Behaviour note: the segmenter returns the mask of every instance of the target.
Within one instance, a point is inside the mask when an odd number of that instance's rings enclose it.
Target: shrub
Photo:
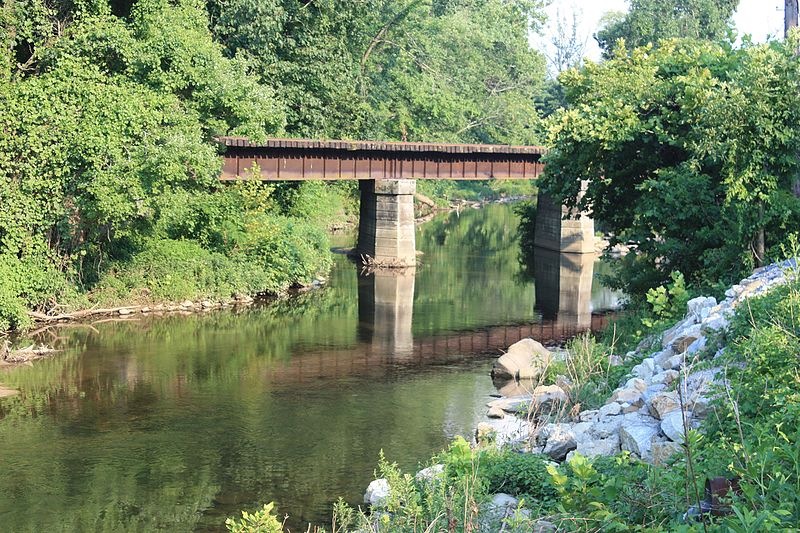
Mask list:
[[[547,464],[551,461],[548,457],[532,454],[509,451],[489,452],[484,454],[481,461],[481,475],[486,481],[488,493],[492,494],[501,492],[525,498],[526,502],[546,506],[552,503],[556,495],[547,471]]]
[[[238,520],[234,518],[227,518],[225,524],[229,532],[234,533],[283,533],[283,524],[271,513],[275,503],[271,502],[269,504],[265,504],[262,509],[249,513],[246,511],[242,511],[242,517]]]

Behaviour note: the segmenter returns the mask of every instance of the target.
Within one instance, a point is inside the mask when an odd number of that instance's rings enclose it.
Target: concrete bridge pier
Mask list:
[[[416,188],[416,181],[411,179],[377,179],[360,181],[361,198],[357,252],[370,257],[378,266],[393,266],[398,267],[416,265],[414,205],[413,201]]]
[[[594,220],[581,212],[577,218],[570,210],[563,206],[556,205],[547,194],[540,192],[538,196],[538,201],[534,239],[536,247],[564,253],[595,253]]]

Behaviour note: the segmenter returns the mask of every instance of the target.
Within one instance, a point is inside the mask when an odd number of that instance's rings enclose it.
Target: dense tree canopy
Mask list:
[[[502,142],[525,142],[534,138],[537,120],[531,100],[544,78],[544,56],[528,46],[528,31],[540,25],[542,0],[448,0],[399,2],[384,0],[302,2],[298,0],[209,0],[213,32],[225,46],[229,57],[251,57],[263,82],[275,88],[286,107],[289,134],[301,136],[350,137],[420,140]]]
[[[627,14],[618,14],[607,19],[604,28],[597,32],[596,39],[608,58],[619,39],[623,39],[628,47],[636,47],[650,44],[656,44],[663,39],[683,37],[688,38],[713,40],[717,41],[725,38],[731,26],[731,20],[740,0],[630,0],[630,8]]]
[[[757,262],[757,237],[766,229],[766,246],[777,244],[791,228],[800,227],[800,205],[790,192],[792,180],[798,169],[797,144],[800,139],[800,74],[793,41],[734,49],[708,42],[672,40],[655,49],[618,50],[615,57],[601,64],[589,63],[583,71],[570,71],[562,76],[569,107],[556,113],[550,121],[550,151],[542,186],[571,205],[579,205],[607,224],[618,240],[637,242],[638,248],[623,261],[622,284],[635,293],[666,281],[671,271],[680,270],[695,284],[713,284],[716,280],[729,281]],[[581,180],[589,181],[586,195],[580,196]]]
[[[158,298],[173,299],[275,290],[306,281],[329,262],[323,226],[348,206],[349,186],[319,184],[223,187],[215,180],[221,164],[212,138],[216,135],[342,137],[444,141],[532,142],[540,129],[532,99],[544,77],[544,58],[528,46],[528,31],[541,23],[542,0],[355,0],[229,0],[9,0],[0,9],[0,330],[25,322],[25,309],[88,305],[91,299],[136,299],[141,289]]]

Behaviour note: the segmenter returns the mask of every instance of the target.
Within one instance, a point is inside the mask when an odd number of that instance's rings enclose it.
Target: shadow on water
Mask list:
[[[8,531],[220,531],[225,517],[274,499],[295,532],[305,522],[326,523],[332,502],[340,495],[357,503],[374,470],[380,450],[404,468],[412,468],[445,445],[455,434],[469,435],[483,415],[487,396],[495,390],[488,375],[492,357],[520,338],[533,337],[546,343],[563,341],[583,329],[600,327],[605,320],[600,311],[614,298],[594,281],[597,266],[590,257],[572,258],[537,252],[527,277],[519,260],[517,221],[509,206],[494,205],[484,209],[443,215],[418,228],[418,247],[425,253],[417,269],[368,273],[339,255],[328,287],[264,306],[183,317],[154,318],[51,330],[42,335],[62,348],[63,354],[30,367],[5,368],[1,380],[21,390],[21,395],[0,402],[0,524]]]

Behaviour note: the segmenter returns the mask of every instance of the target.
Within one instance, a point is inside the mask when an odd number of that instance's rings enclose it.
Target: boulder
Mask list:
[[[616,434],[623,423],[623,416],[609,416],[593,424],[589,430],[589,434],[598,439],[604,439]]]
[[[687,302],[687,316],[691,316],[698,322],[708,316],[710,309],[716,306],[718,301],[713,297],[701,297],[703,296],[692,299]]]
[[[444,470],[444,464],[435,464],[431,466],[421,470],[415,475],[415,480],[421,484],[431,484],[443,478]]]
[[[689,407],[692,411],[694,417],[701,418],[705,418],[709,413],[711,408],[710,405],[710,399],[704,396],[700,396],[688,402]]]
[[[650,457],[652,440],[659,432],[658,421],[648,422],[643,417],[632,423],[628,423],[624,422],[619,431],[621,449],[631,452],[644,460]]]
[[[652,442],[652,463],[657,466],[662,466],[666,464],[668,460],[675,456],[677,454],[683,454],[683,446],[677,442],[668,441],[664,442]]]
[[[671,328],[665,331],[662,336],[662,347],[666,349],[671,346],[673,342],[684,329],[696,324],[696,320],[692,315],[677,323]]]
[[[695,324],[682,330],[677,334],[671,344],[676,353],[682,353],[696,340],[701,336],[701,324]]]
[[[685,358],[683,354],[673,355],[669,360],[669,368],[677,370],[683,366]]]
[[[652,357],[644,360],[639,364],[632,368],[631,373],[638,378],[644,381],[648,380],[653,376],[654,372],[654,365]]]
[[[620,414],[621,410],[620,404],[616,402],[611,402],[600,408],[596,413],[601,417],[614,416]]]
[[[549,431],[543,453],[549,456],[554,460],[558,461],[562,461],[566,458],[567,453],[576,448],[577,444],[574,432],[567,425],[561,424],[555,424],[553,428]]]
[[[675,370],[670,369],[662,372],[654,376],[651,381],[654,385],[658,384],[662,384],[667,386],[677,380],[679,376],[679,372]]]
[[[640,392],[644,392],[647,388],[647,383],[643,379],[634,377],[628,380],[624,386],[625,389],[631,389],[636,390]]]
[[[707,342],[706,337],[701,335],[685,349],[688,355],[694,355],[706,348]]]
[[[665,414],[662,419],[660,427],[664,434],[671,440],[678,443],[683,443],[685,435],[683,420],[683,414],[681,410],[676,410]],[[690,420],[692,416],[692,412],[686,412],[687,425],[691,426]]]
[[[628,404],[642,406],[644,403],[641,391],[624,388],[615,390],[609,402],[628,403]]]
[[[482,422],[477,425],[475,432],[475,440],[477,444],[482,445],[492,442],[496,439],[497,431],[494,426],[485,422]]]
[[[576,452],[586,457],[607,456],[613,456],[620,452],[620,439],[618,435],[613,435],[607,438],[594,440],[587,439],[578,442],[576,450],[568,454],[567,460],[572,454]]]
[[[532,399],[531,395],[526,397],[500,398],[487,403],[487,407],[491,408],[496,408],[509,413],[523,413],[528,412]]]
[[[672,368],[669,362],[670,358],[675,355],[674,349],[673,351],[671,347],[667,348],[654,354],[653,357],[656,365],[664,369],[668,369]]]
[[[651,398],[667,389],[666,385],[662,384],[652,384],[642,393],[642,397],[647,405]]]
[[[708,332],[712,332],[721,331],[727,329],[729,325],[729,320],[721,314],[713,314],[703,320],[701,327],[701,332],[705,333]]]
[[[501,419],[505,417],[505,412],[501,407],[493,406],[488,409],[487,414],[488,418]]]
[[[499,378],[520,379],[538,376],[551,360],[551,353],[540,343],[532,339],[523,339],[509,347],[508,352],[503,355],[495,362],[492,372],[493,377]]]
[[[368,487],[364,496],[364,502],[374,508],[380,508],[386,505],[390,496],[390,489],[388,481],[384,477],[371,482]]]
[[[492,419],[489,425],[494,429],[495,433],[494,440],[498,446],[511,445],[527,442],[530,434],[531,428],[529,423],[525,420],[515,416],[507,416],[502,419]]]
[[[674,391],[668,392],[661,392],[654,395],[648,402],[648,408],[651,415],[660,420],[663,420],[664,416],[673,411],[680,409],[680,402],[678,393]]]
[[[551,410],[559,405],[566,403],[568,399],[566,392],[562,388],[557,385],[548,385],[546,386],[539,386],[534,389],[533,393],[533,397],[538,407],[542,409],[547,409]]]

